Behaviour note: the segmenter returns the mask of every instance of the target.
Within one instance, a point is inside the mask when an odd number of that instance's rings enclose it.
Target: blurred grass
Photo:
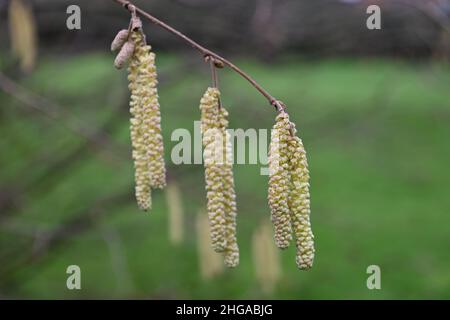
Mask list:
[[[241,266],[207,282],[201,280],[195,242],[195,214],[205,203],[202,165],[170,166],[169,172],[182,188],[186,219],[187,238],[181,247],[173,247],[168,241],[166,205],[162,191],[154,192],[154,208],[150,214],[139,213],[131,196],[128,203],[108,208],[104,217],[93,220],[94,227],[76,235],[41,259],[20,267],[7,277],[8,285],[0,289],[3,295],[31,298],[285,298],[289,299],[450,298],[449,214],[450,146],[446,138],[450,136],[450,71],[447,65],[412,65],[395,61],[371,60],[349,61],[345,60],[305,61],[297,57],[288,57],[281,63],[271,66],[244,60],[238,63],[288,105],[292,120],[296,122],[308,151],[312,177],[312,222],[316,238],[317,254],[314,268],[307,273],[296,270],[293,249],[282,252],[283,277],[272,297],[263,295],[256,281],[251,252],[251,236],[260,221],[270,218],[266,198],[267,177],[259,175],[259,165],[236,165],[235,172],[239,212],[238,234],[241,251]],[[50,229],[90,208],[95,200],[122,190],[132,192],[133,167],[126,154],[120,163],[111,163],[92,149],[66,169],[45,173],[46,161],[62,157],[83,143],[83,139],[64,129],[60,121],[51,121],[40,115],[24,111],[15,100],[1,93],[0,185],[13,187],[27,181],[33,181],[20,198],[20,210],[9,213],[15,224]],[[127,92],[125,74],[112,69],[110,56],[93,54],[67,59],[43,61],[36,72],[22,82],[24,86],[57,101],[85,124],[96,127],[119,112],[118,128],[109,131],[116,141],[128,145]],[[193,129],[193,120],[199,119],[198,102],[209,81],[208,75],[197,70],[186,72],[180,59],[162,55],[158,60],[161,75],[171,75],[160,90],[167,161],[176,142],[170,142],[171,132],[177,128]],[[224,103],[231,112],[231,128],[271,128],[275,113],[243,80],[228,72],[221,72],[221,85]],[[30,250],[32,238],[0,226],[0,241],[14,251],[23,241]],[[66,290],[66,267],[73,263],[82,268],[82,291]],[[366,287],[366,268],[374,263],[382,269],[382,290],[369,291]],[[111,244],[109,240],[111,232],[116,240]]]

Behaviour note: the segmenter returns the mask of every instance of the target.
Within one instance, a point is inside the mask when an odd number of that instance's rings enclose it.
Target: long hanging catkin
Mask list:
[[[225,237],[226,245],[224,253],[225,257],[225,264],[229,267],[236,267],[239,263],[239,248],[237,242],[236,227],[237,229],[237,214],[236,197],[234,185],[233,168],[233,154],[230,134],[227,130],[229,122],[228,119],[228,111],[222,106],[219,113],[221,133],[223,137],[224,141],[223,185],[224,206],[225,212],[224,218],[225,220]]]
[[[149,167],[149,159],[146,151],[147,149],[148,142],[145,138],[145,132],[148,130],[142,125],[146,122],[148,115],[143,111],[142,96],[145,89],[139,76],[139,72],[140,62],[137,53],[133,55],[128,68],[128,72],[129,88],[131,92],[130,107],[130,112],[132,116],[130,120],[130,130],[132,146],[133,149],[132,156],[134,160],[135,172],[135,190],[138,206],[143,210],[147,210],[151,209],[151,193]],[[133,32],[131,36],[133,43],[138,42],[141,38],[138,32]]]
[[[207,210],[210,223],[210,228],[212,247],[215,252],[224,252],[226,246],[225,231],[225,212],[222,175],[223,177],[223,158],[223,142],[219,128],[219,102],[220,92],[215,88],[208,88],[201,100],[200,106],[201,114],[201,123],[202,141],[204,148],[204,155],[205,177],[207,196]]]
[[[269,182],[268,199],[271,212],[271,217],[274,227],[274,236],[277,247],[284,249],[288,247],[292,238],[292,233],[290,213],[288,202],[289,194],[290,178],[288,148],[288,144],[290,125],[289,118],[286,112],[281,112],[277,117],[272,133],[269,154]]]
[[[149,210],[151,207],[151,187],[156,188],[163,188],[166,184],[166,174],[163,153],[164,152],[161,131],[161,119],[158,99],[155,60],[155,54],[150,52],[151,47],[145,44],[144,36],[140,30],[134,30],[131,34],[130,39],[124,45],[125,47],[130,40],[134,45],[134,51],[128,68],[129,74],[128,78],[130,83],[129,86],[131,92],[130,111],[132,115],[130,128],[133,151],[133,157],[135,164],[136,196],[139,207],[144,210]]]
[[[269,203],[272,213],[272,221],[274,225],[276,245],[280,248],[286,248],[291,240],[293,231],[296,242],[296,262],[299,269],[306,270],[311,268],[313,264],[315,250],[314,247],[314,237],[311,229],[310,214],[309,174],[306,153],[302,142],[300,138],[296,136],[295,124],[290,122],[288,114],[283,111],[277,116],[270,147],[269,162],[270,175],[269,180]]]
[[[150,183],[151,187],[162,189],[166,186],[166,172],[164,158],[164,151],[161,124],[161,118],[158,91],[157,88],[157,73],[155,63],[155,54],[150,51],[151,47],[148,45],[144,45],[144,40],[141,33],[140,38],[136,39],[141,45],[137,47],[136,52],[140,65],[139,78],[144,87],[143,94],[141,97],[141,102],[143,106],[143,111],[148,116],[142,125],[149,130],[144,133],[145,138],[148,139],[148,145],[147,152],[149,159]]]
[[[299,269],[306,270],[312,268],[315,250],[314,247],[314,236],[312,232],[310,221],[310,212],[309,173],[306,152],[301,139],[295,135],[289,139],[289,146],[291,181],[291,190],[289,196],[289,204],[296,243],[296,247],[297,253],[296,258],[296,262]],[[292,124],[294,135],[296,132],[294,124]]]

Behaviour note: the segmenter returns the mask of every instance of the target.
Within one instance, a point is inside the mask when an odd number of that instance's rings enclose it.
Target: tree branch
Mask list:
[[[112,0],[114,1],[122,6],[131,13],[134,11],[146,18],[151,22],[156,25],[177,36],[199,52],[206,60],[212,59],[222,63],[237,73],[253,85],[257,91],[261,93],[277,111],[285,111],[285,105],[270,94],[250,76],[230,61],[224,58],[212,51],[204,47],[169,25],[136,6],[132,2],[125,0]]]

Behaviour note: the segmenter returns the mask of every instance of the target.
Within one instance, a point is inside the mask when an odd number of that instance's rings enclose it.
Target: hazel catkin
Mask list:
[[[301,139],[295,135],[296,131],[293,128],[294,136],[290,138],[288,144],[290,159],[291,183],[291,191],[289,195],[289,205],[296,244],[296,262],[299,269],[306,270],[311,268],[313,264],[315,250],[314,247],[314,236],[312,232],[310,221],[310,210],[309,173],[306,152]]]
[[[111,51],[116,51],[120,49],[125,43],[128,39],[129,33],[128,29],[121,29],[117,34],[111,44]]]
[[[217,88],[208,88],[201,100],[200,108],[202,113],[201,120],[202,141],[204,149],[205,176],[207,196],[207,208],[210,224],[210,228],[211,240],[213,249],[217,252],[223,253],[226,267],[236,267],[239,263],[239,248],[237,242],[236,232],[237,222],[236,194],[234,189],[233,166],[231,136],[227,130],[228,126],[228,113],[225,108],[219,106],[220,93]]]
[[[132,40],[128,40],[121,48],[114,62],[114,66],[118,69],[122,69],[124,66],[130,59],[133,55],[135,48],[135,44]]]
[[[274,236],[277,247],[284,249],[288,247],[292,238],[292,233],[290,213],[288,202],[289,195],[290,175],[289,169],[288,144],[290,122],[287,113],[283,112],[277,116],[275,125],[272,131],[271,141],[269,151],[269,181],[268,200],[271,211],[271,219],[274,226]]]
[[[143,87],[141,98],[141,102],[143,106],[143,111],[146,115],[146,119],[144,120],[143,127],[147,129],[144,134],[145,138],[148,142],[147,155],[149,158],[149,164],[150,184],[152,188],[163,189],[166,185],[166,171],[164,157],[164,150],[161,123],[161,118],[158,91],[157,90],[157,73],[155,63],[155,54],[150,51],[152,47],[144,45],[136,48],[136,54],[140,64],[140,73],[139,77]]]
[[[276,245],[280,248],[286,248],[292,239],[292,233],[294,234],[296,246],[296,262],[299,269],[306,270],[312,267],[315,253],[314,244],[314,236],[311,229],[310,218],[310,210],[309,173],[305,149],[301,139],[296,134],[295,124],[290,122],[288,114],[283,111],[277,116],[271,140],[269,159],[269,168],[270,172],[269,183],[269,203],[272,214],[272,221],[274,225]]]
[[[135,189],[138,206],[143,210],[147,210],[151,209],[151,193],[148,156],[146,152],[147,148],[147,142],[145,138],[145,129],[143,125],[146,119],[146,115],[143,109],[142,98],[142,91],[144,90],[139,75],[139,71],[140,63],[138,58],[135,54],[130,63],[128,69],[129,88],[131,92],[130,107],[130,112],[132,116],[130,120],[130,132],[133,151],[132,156],[134,161],[135,171]],[[136,43],[139,37],[137,34],[133,33],[132,37],[133,42]]]
[[[223,188],[224,208],[225,212],[224,216],[225,222],[225,241],[226,243],[224,252],[225,264],[229,267],[236,267],[239,263],[239,248],[237,242],[236,227],[237,229],[237,213],[236,198],[233,173],[233,153],[230,133],[227,130],[229,122],[228,121],[228,111],[222,106],[219,112],[219,122],[222,136],[224,140],[223,145],[223,184]]]
[[[215,88],[208,88],[201,100],[200,106],[201,114],[201,121],[202,143],[204,147],[204,155],[205,177],[207,197],[207,209],[210,225],[211,242],[213,250],[217,252],[224,252],[226,244],[225,235],[225,213],[223,187],[221,162],[218,158],[222,156],[223,152],[223,143],[220,138],[221,136],[218,123],[219,117],[219,102],[220,92]]]
[[[144,43],[142,33],[138,31],[133,31],[129,41],[132,41],[135,46],[135,50],[129,65],[129,86],[131,93],[130,108],[130,112],[132,116],[130,128],[133,151],[133,157],[135,165],[136,196],[139,207],[144,210],[149,210],[151,207],[151,187],[156,188],[163,188],[166,183],[166,174],[163,153],[163,143],[161,133],[161,123],[157,90],[156,69],[154,62],[155,60],[155,54],[150,52],[150,47]]]

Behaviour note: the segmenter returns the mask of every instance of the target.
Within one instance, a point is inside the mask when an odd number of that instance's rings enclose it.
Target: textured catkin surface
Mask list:
[[[237,224],[237,214],[236,197],[234,185],[232,150],[231,137],[227,131],[228,125],[228,113],[225,108],[219,106],[220,92],[215,88],[208,88],[201,100],[200,108],[201,110],[201,122],[202,140],[204,148],[205,176],[207,196],[207,208],[210,224],[211,239],[213,249],[217,252],[223,253],[225,265],[229,267],[236,267],[239,263],[239,251],[236,234]]]
[[[212,248],[217,252],[224,252],[226,247],[225,228],[225,210],[222,178],[223,174],[223,158],[223,139],[220,139],[221,136],[219,128],[219,111],[218,111],[220,92],[214,88],[208,88],[200,102],[202,141],[204,148],[204,155],[205,177],[207,197],[207,210],[210,223],[210,228]]]
[[[111,51],[115,51],[120,49],[125,43],[129,37],[129,32],[127,29],[123,29],[118,32],[111,44]]]
[[[132,146],[132,156],[134,161],[135,171],[135,187],[136,199],[139,207],[143,210],[149,210],[151,207],[151,194],[149,168],[149,161],[146,149],[148,143],[145,138],[145,129],[143,124],[146,119],[142,102],[142,93],[143,89],[141,80],[139,78],[139,74],[140,60],[136,53],[134,54],[129,64],[128,71],[129,88],[131,92],[130,105],[130,112],[132,116],[130,122],[130,131]],[[139,35],[136,33],[132,33],[132,39],[134,43],[139,43],[140,39]]]
[[[239,263],[239,248],[237,242],[237,211],[236,198],[233,173],[233,155],[231,139],[229,132],[227,130],[229,124],[228,117],[228,112],[223,106],[219,113],[219,120],[221,133],[224,139],[223,185],[224,204],[225,214],[224,218],[225,220],[225,235],[226,247],[224,252],[225,258],[225,264],[229,267],[236,267]]]
[[[270,174],[269,179],[268,200],[271,211],[271,217],[274,227],[274,236],[277,247],[284,249],[289,247],[292,237],[292,233],[290,211],[288,203],[290,183],[290,174],[288,150],[288,141],[290,133],[289,131],[290,125],[289,118],[286,113],[282,112],[277,117],[272,133],[269,154],[269,168]]]
[[[129,87],[131,92],[130,111],[132,115],[130,128],[133,151],[133,157],[135,165],[136,196],[139,207],[144,210],[149,210],[151,207],[151,187],[156,188],[163,188],[166,184],[166,174],[163,153],[164,152],[161,131],[161,119],[158,99],[155,60],[155,55],[150,52],[150,46],[145,45],[143,41],[143,35],[139,32],[133,32],[131,36],[131,41],[135,44],[135,49],[129,65]]]
[[[114,62],[114,66],[118,69],[122,69],[124,66],[130,59],[135,51],[135,47],[136,45],[132,40],[125,42],[121,48]]]
[[[164,157],[164,150],[161,125],[161,118],[159,100],[157,88],[157,76],[155,64],[155,53],[149,53],[150,47],[148,46],[144,46],[141,60],[141,72],[140,76],[145,87],[144,90],[145,93],[142,100],[144,107],[144,112],[148,113],[148,118],[144,124],[144,125],[148,126],[148,136],[149,146],[147,150],[149,159],[150,183],[151,187],[162,189],[166,186],[166,171]]]
[[[291,191],[289,197],[289,204],[294,234],[296,241],[296,261],[298,268],[305,270],[310,269],[313,264],[315,250],[314,247],[314,236],[312,232],[310,221],[310,204],[309,179],[310,179],[306,154],[302,141],[298,136],[290,137],[288,145],[290,158],[291,184]]]

